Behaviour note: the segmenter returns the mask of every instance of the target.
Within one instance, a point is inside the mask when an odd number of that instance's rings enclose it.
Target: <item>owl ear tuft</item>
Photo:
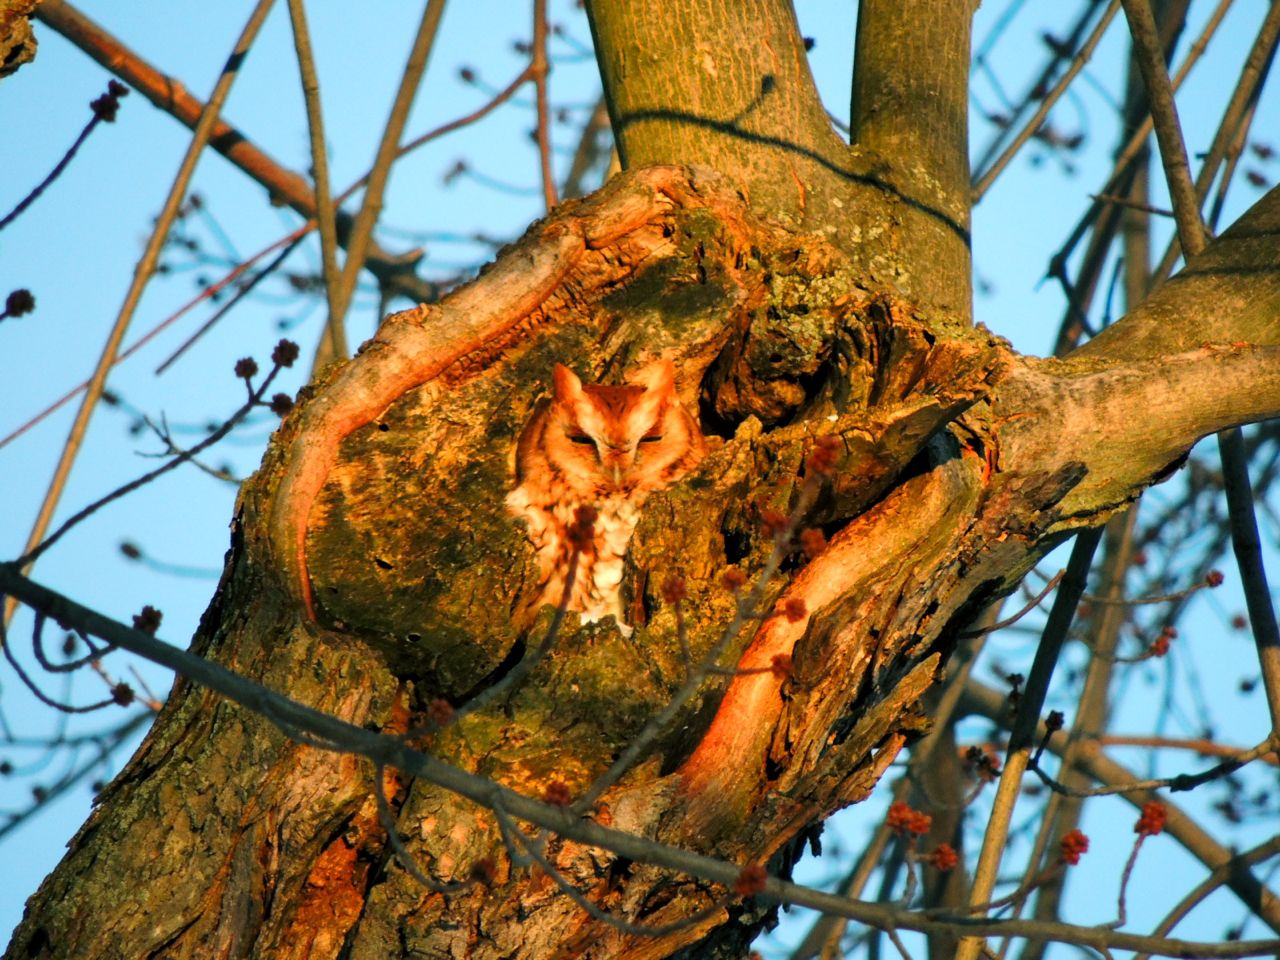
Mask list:
[[[631,383],[642,386],[648,391],[663,394],[674,393],[674,379],[675,371],[673,361],[667,357],[647,365],[630,378]]]
[[[572,403],[581,398],[583,392],[581,381],[574,372],[562,364],[556,363],[553,372],[553,391],[557,400],[567,403]]]

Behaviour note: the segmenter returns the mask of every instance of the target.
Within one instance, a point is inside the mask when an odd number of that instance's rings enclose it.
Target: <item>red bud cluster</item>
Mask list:
[[[899,801],[891,804],[887,816],[887,824],[891,829],[900,834],[922,835],[928,832],[931,826],[932,819],[930,815],[914,809],[907,803]]]
[[[1133,829],[1141,836],[1154,836],[1162,833],[1165,827],[1167,818],[1167,809],[1162,803],[1151,801],[1143,805],[1141,814]]]
[[[1061,862],[1071,865],[1078,865],[1081,856],[1089,849],[1089,839],[1080,829],[1074,829],[1065,834],[1060,842]]]

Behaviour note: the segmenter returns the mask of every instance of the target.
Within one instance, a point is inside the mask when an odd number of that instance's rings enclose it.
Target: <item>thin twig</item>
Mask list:
[[[131,356],[197,305],[231,283],[261,259],[282,246],[292,247],[316,226],[316,221],[312,218],[255,254],[155,326],[116,358],[117,363]],[[531,76],[527,67],[491,100],[474,111],[432,129],[399,148],[397,159],[428,143],[480,120],[509,100]],[[91,381],[84,381],[0,440],[0,449],[55,412],[85,389]],[[335,198],[335,203],[340,204],[368,182],[370,173],[366,173]],[[424,302],[432,302],[439,297],[434,284],[429,284],[430,291],[417,298]],[[254,279],[254,283],[277,265],[275,261]],[[221,310],[209,323],[213,322],[224,314]],[[172,362],[177,357],[170,357],[162,367]],[[47,5],[62,0],[46,0]],[[205,332],[208,324],[198,332]]]
[[[1094,334],[1085,314],[1091,301],[1098,276],[1109,257],[1110,244],[1121,221],[1110,205],[1096,199],[1079,220],[1062,246],[1052,257],[1047,275],[1060,281],[1069,304],[1054,349],[1055,356],[1063,355],[1076,345],[1082,333]],[[1126,195],[1134,182],[1147,151],[1147,143],[1153,125],[1149,114],[1144,110],[1140,118],[1126,111],[1126,127],[1132,126],[1133,130],[1122,150],[1117,155],[1112,172],[1099,193]],[[1173,86],[1177,90],[1205,51],[1231,4],[1231,0],[1220,0],[1219,4],[1192,45],[1174,77]],[[1067,275],[1067,261],[1092,224],[1094,228],[1087,252],[1080,267],[1081,284],[1072,284]]]
[[[1173,603],[1183,600],[1200,590],[1213,587],[1214,583],[1205,577],[1192,586],[1179,591],[1145,597],[1134,598],[1101,596],[1092,594],[1084,594],[1082,598],[1086,603],[1102,606],[1112,606],[1129,607]]]
[[[65,521],[49,536],[29,549],[15,562],[28,567],[75,526],[104,506],[147,484],[182,465],[223,438],[256,407],[261,405],[262,398],[282,367],[281,363],[276,363],[256,390],[251,390],[248,400],[217,429],[193,447],[183,451],[161,466],[126,483],[82,508]]]
[[[1259,542],[1257,524],[1241,431],[1234,428],[1218,433],[1234,551],[1242,580],[1259,656],[1273,732],[1280,732],[1280,632],[1271,598]],[[1199,254],[1206,245],[1206,231],[1199,210],[1199,198],[1191,180],[1187,156],[1168,77],[1155,45],[1155,27],[1148,0],[1123,0],[1133,37],[1134,49],[1148,90],[1151,112],[1177,223],[1179,242],[1188,259]],[[1266,24],[1276,31],[1270,43],[1280,36],[1280,4],[1273,4]],[[1270,63],[1270,55],[1261,59]]]
[[[1275,836],[1248,851],[1233,856],[1230,860],[1214,869],[1206,878],[1175,905],[1153,931],[1154,935],[1165,935],[1198,904],[1229,880],[1232,873],[1280,854],[1280,836]],[[1143,953],[1136,956],[1133,960],[1149,960],[1151,954]]]
[[[1138,854],[1146,838],[1146,834],[1140,832],[1136,837],[1135,841],[1122,872],[1117,901],[1117,918],[1114,922],[1114,926],[1118,928],[1123,927],[1127,922],[1127,888],[1133,872]]]
[[[308,120],[317,223],[320,237],[323,276],[329,313],[324,344],[317,352],[317,368],[325,361],[338,361],[346,359],[348,355],[345,332],[345,309],[340,295],[341,279],[336,258],[337,240],[334,203],[331,195],[322,109],[320,104],[319,83],[302,0],[287,0],[292,25],[296,55]]]
[[[380,215],[392,165],[397,156],[399,143],[433,47],[446,0],[428,0],[371,168],[367,177],[367,187],[347,240],[347,251],[337,292],[339,314],[344,315],[352,300],[359,273],[364,265],[373,231]]]
[[[861,898],[863,888],[880,862],[891,837],[895,835],[886,818],[882,818],[875,832],[865,845],[847,876],[836,888],[842,895],[851,899]],[[827,915],[819,915],[806,935],[790,954],[787,960],[812,960],[820,955],[824,957],[838,944],[847,928],[847,923],[844,919]],[[894,788],[893,801],[905,801],[910,785],[908,778],[901,778]]]
[[[1042,123],[1059,99],[1090,59],[1120,7],[1120,0],[1111,0],[1091,34],[1072,60],[1068,68],[1048,94],[1044,97],[1035,113],[997,159],[978,177],[971,194],[972,203],[977,204],[996,179],[1023,146],[1040,130]]]
[[[1160,736],[1138,735],[1128,735],[1108,733],[1097,737],[1097,742],[1102,746],[1133,746],[1181,750],[1193,752],[1205,757],[1240,758],[1248,752],[1248,748],[1225,744],[1202,738],[1179,738]],[[1253,758],[1274,766],[1280,766],[1280,754],[1264,754]]]
[[[97,754],[77,767],[63,774],[53,784],[43,785],[42,797],[23,811],[7,813],[0,825],[0,841],[27,824],[32,817],[49,806],[58,798],[80,784],[91,773],[106,767],[106,761],[112,752],[124,745],[134,733],[151,724],[154,718],[153,714],[145,710],[138,710],[110,731],[95,733],[91,738],[98,746]]]
[[[575,903],[592,917],[625,934],[636,936],[664,936],[688,929],[723,911],[724,905],[718,901],[689,916],[667,924],[658,925],[634,924],[601,908],[587,897],[563,876],[562,872],[549,861],[541,849],[541,843],[524,832],[499,805],[493,809],[503,826],[504,836],[513,837],[529,858],[535,864]]]
[[[425,888],[436,893],[452,893],[466,888],[471,884],[458,882],[450,883],[438,882],[428,877],[418,865],[416,859],[407,848],[401,838],[384,789],[387,768],[381,763],[375,765],[373,788],[379,821],[395,856],[403,869]]]
[[[496,699],[508,690],[515,688],[555,647],[563,632],[563,623],[571,603],[581,555],[580,550],[575,546],[571,553],[562,593],[542,643],[531,653],[526,654],[514,668],[509,671],[499,680],[456,709],[452,722],[459,720]],[[410,731],[405,737],[411,739],[421,731]]]
[[[220,282],[221,287],[225,285],[229,277],[237,275],[250,263],[255,262],[270,250],[284,242],[284,247],[272,260],[234,291],[231,297],[169,355],[153,372],[158,376],[162,374],[265,279],[276,271],[299,245],[308,230],[299,227],[288,236],[242,264]],[[141,347],[146,337],[130,348],[121,359]],[[220,288],[217,284],[209,290]],[[180,315],[175,313],[173,320]]]
[[[35,12],[35,17],[55,30],[106,69],[134,88],[162,111],[193,129],[205,105],[189,93],[186,85],[152,66],[65,0],[44,0]],[[316,215],[314,190],[303,177],[284,167],[257,147],[247,135],[219,120],[209,138],[210,147],[224,156],[245,174],[264,187],[273,199],[284,202],[302,216],[310,218]],[[367,267],[380,281],[414,302],[430,302],[434,285],[405,270],[398,259],[372,244]]]
[[[1219,452],[1221,456],[1232,543],[1241,577],[1246,603],[1260,664],[1263,683],[1274,733],[1280,734],[1280,632],[1271,598],[1254,509],[1254,499],[1247,467],[1248,463],[1241,430],[1237,428],[1218,433]]]
[[[1086,587],[1088,572],[1101,535],[1101,529],[1089,529],[1078,534],[1067,568],[1043,633],[1011,733],[1007,757],[1001,774],[971,887],[970,904],[980,905],[990,900],[1005,847],[1014,806],[1021,789],[1021,782],[1028,765],[1037,725],[1054,667],[1067,637],[1077,604]],[[975,960],[982,948],[982,940],[967,938],[959,943],[956,960]]]
[[[1174,213],[1169,209],[1152,205],[1148,203],[1136,201],[1120,195],[1112,194],[1092,194],[1090,198],[1104,203],[1123,207],[1159,216],[1172,217]]]
[[[788,546],[801,520],[816,498],[820,483],[816,471],[807,477],[796,504],[781,529],[775,532],[772,548],[752,590],[745,598],[740,597],[735,607],[734,617],[727,623],[697,669],[688,674],[684,683],[661,711],[650,719],[607,771],[599,776],[584,795],[573,804],[572,809],[579,814],[585,814],[606,790],[619,781],[650,745],[701,687],[747,622],[754,619],[769,586],[788,550]]]
[[[601,155],[600,142],[601,133],[610,129],[610,123],[605,96],[601,94],[583,127],[561,190],[561,195],[569,199],[580,197],[585,193],[585,176],[597,163]]]
[[[965,631],[960,634],[960,638],[970,638],[985,635],[1013,625],[1037,607],[1057,586],[1062,579],[1066,571],[1062,569],[1049,580],[1043,589],[1036,595],[1022,608],[1013,615],[999,622],[983,627]]]
[[[37,200],[43,193],[65,170],[89,136],[101,122],[113,123],[115,119],[120,97],[128,93],[128,89],[114,80],[109,83],[107,93],[90,104],[92,115],[63,157],[58,161],[48,175],[27,194],[15,207],[12,211],[0,219],[0,231],[6,228]]]
[[[988,170],[1000,144],[1013,128],[1021,116],[1037,98],[1035,94],[1046,88],[1062,62],[1068,57],[1066,51],[1077,49],[1080,39],[1102,0],[1089,0],[1071,27],[1068,36],[1055,46],[1053,54],[1030,86],[999,133],[987,147],[983,155],[974,166],[974,170]],[[975,57],[975,63],[985,69],[987,56],[981,50]],[[1002,99],[1007,104],[1009,100],[995,82],[994,74],[987,72]],[[996,34],[993,29],[992,44]]]
[[[1122,0],[1132,39],[1134,56],[1145,82],[1150,110],[1179,234],[1188,256],[1194,256],[1203,250],[1207,242],[1205,229],[1199,213],[1199,205],[1191,180],[1188,158],[1179,123],[1171,85],[1160,48],[1159,32],[1148,0]]]
[[[550,126],[550,113],[548,103],[548,78],[550,67],[547,52],[546,0],[533,0],[533,32],[531,61],[530,66],[535,86],[537,106],[536,136],[539,154],[545,207],[548,212],[558,204],[554,175],[551,159]]]
[[[1198,211],[1208,195],[1208,191],[1231,144],[1239,135],[1243,135],[1271,66],[1280,36],[1280,5],[1272,3],[1261,25],[1257,36],[1245,60],[1231,97],[1225,108],[1211,144],[1203,159],[1194,189]],[[1180,251],[1186,249],[1182,244],[1180,231],[1171,241],[1154,273],[1157,282],[1162,282],[1171,272]]]
[[[1168,811],[1167,832],[1179,842],[1190,855],[1211,870],[1230,859],[1232,852],[1208,833],[1188,814],[1166,799],[1163,803]],[[1261,881],[1248,870],[1236,870],[1227,880],[1230,889],[1274,930],[1280,930],[1280,899]],[[1085,775],[1100,783],[1114,785],[1135,783],[1138,777],[1132,770],[1107,756],[1103,751],[1086,746],[1075,753],[1075,767]],[[1008,726],[1007,696],[970,678],[965,689],[964,705],[968,712],[988,719],[1001,726]],[[1139,791],[1135,793],[1119,793],[1119,797],[1139,811],[1148,802],[1157,799],[1153,793]],[[1065,759],[1065,750],[1052,742],[1049,749]],[[1041,722],[1038,733],[1043,736],[1047,728]]]
[[[1253,761],[1277,751],[1277,738],[1271,737],[1248,750],[1241,752],[1197,774],[1180,774],[1172,777],[1138,780],[1086,789],[1078,789],[1066,786],[1047,774],[1033,761],[1030,765],[1031,771],[1052,791],[1061,795],[1079,799],[1101,796],[1108,796],[1160,789],[1169,789],[1175,792],[1191,790],[1205,783],[1228,776]]]
[[[26,543],[25,552],[29,553],[39,544],[48,528],[84,439],[93,412],[97,405],[127,329],[147,283],[153,274],[166,238],[178,212],[199,158],[213,130],[218,115],[242,64],[274,0],[258,0],[222,69],[209,100],[203,109],[189,145],[134,272],[130,286],[110,332],[73,423],[44,499]],[[3,622],[8,625],[16,608],[11,600],[5,603]]]
[[[87,705],[75,706],[64,703],[45,694],[28,673],[14,654],[12,644],[8,642],[5,629],[0,625],[0,646],[6,659],[28,691],[42,703],[61,713],[68,714],[85,714],[98,711],[117,702],[115,695],[110,695],[102,700]]]
[[[207,287],[181,307],[160,321],[129,347],[118,354],[113,362],[113,366],[122,362],[135,354],[162,332],[196,306],[233,282],[262,258],[284,244],[290,244],[290,249],[307,230],[299,229],[273,243],[236,267],[224,277]],[[0,449],[41,422],[90,386],[91,380],[86,380],[70,390],[48,406],[0,439]],[[269,268],[264,268],[264,273],[278,265],[274,261]],[[255,277],[251,284],[255,284],[260,277]],[[215,316],[221,316],[223,311],[219,311]]]

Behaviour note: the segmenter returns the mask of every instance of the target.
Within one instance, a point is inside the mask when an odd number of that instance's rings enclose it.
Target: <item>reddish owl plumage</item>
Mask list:
[[[505,499],[510,511],[526,521],[528,534],[539,556],[540,586],[533,607],[561,602],[572,552],[567,533],[580,505],[597,509],[592,541],[580,550],[577,571],[568,607],[590,622],[612,614],[621,625],[624,621],[620,592],[624,557],[642,505],[650,493],[668,486],[692,469],[705,453],[705,442],[695,419],[682,407],[675,389],[673,364],[667,359],[647,365],[622,386],[583,384],[569,368],[556,364],[551,397],[541,402],[519,437],[516,454],[516,486]]]

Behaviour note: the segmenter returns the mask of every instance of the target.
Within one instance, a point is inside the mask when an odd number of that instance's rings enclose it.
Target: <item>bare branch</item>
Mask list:
[[[214,131],[218,115],[241,65],[272,5],[272,0],[258,0],[221,71],[209,101],[203,108],[196,123],[193,135],[147,243],[135,269],[130,286],[112,327],[73,423],[45,497],[28,538],[25,552],[34,557],[56,509],[88,428],[91,417],[105,387],[107,375],[114,364],[122,341],[147,283],[153,274],[164,242],[184,197],[199,158]],[[2,621],[10,623],[15,607],[7,601]]]

